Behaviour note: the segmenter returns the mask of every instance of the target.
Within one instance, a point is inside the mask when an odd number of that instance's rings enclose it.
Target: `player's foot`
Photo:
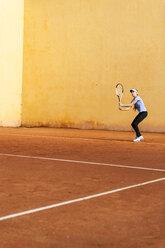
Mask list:
[[[140,142],[141,141],[140,138],[141,137],[137,137],[132,141],[136,142]]]
[[[141,136],[139,137],[140,141],[144,140],[144,138],[145,137]]]

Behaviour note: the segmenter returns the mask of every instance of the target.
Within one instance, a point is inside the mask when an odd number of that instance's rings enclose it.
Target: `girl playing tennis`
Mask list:
[[[121,104],[121,101],[119,104],[119,109],[123,111],[127,111],[128,110],[132,107],[134,107],[135,111],[137,109],[139,113],[135,118],[131,124],[136,133],[136,138],[132,141],[137,142],[141,142],[139,141],[144,140],[144,139],[143,135],[142,137],[140,131],[138,127],[138,124],[146,118],[148,114],[145,106],[142,99],[138,96],[138,90],[134,89],[131,89],[130,91],[133,97],[133,99],[130,104]]]

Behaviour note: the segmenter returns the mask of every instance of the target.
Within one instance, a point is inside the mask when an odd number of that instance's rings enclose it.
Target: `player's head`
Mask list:
[[[138,90],[136,89],[131,89],[130,91],[133,97],[136,97],[138,94]]]

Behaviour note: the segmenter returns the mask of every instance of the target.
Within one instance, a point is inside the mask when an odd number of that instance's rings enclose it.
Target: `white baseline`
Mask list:
[[[42,157],[34,156],[30,156],[18,154],[12,154],[0,153],[0,156],[15,157],[21,158],[34,159],[44,160],[55,161],[63,162],[74,163],[85,164],[94,165],[105,166],[121,168],[136,169],[143,170],[154,171],[161,172],[165,172],[165,169],[161,169],[151,168],[143,167],[133,166],[121,165],[106,163],[93,162],[87,161],[70,160],[66,159],[54,158]]]
[[[13,218],[30,214],[54,208],[62,206],[67,205],[78,202],[86,200],[103,196],[118,192],[142,186],[149,184],[155,183],[158,182],[165,180],[165,178],[159,178],[154,180],[141,183],[125,187],[100,193],[88,196],[76,199],[63,202],[55,204],[42,207],[34,209],[21,212],[14,214],[9,215],[1,217],[0,216],[0,221],[1,221]]]
[[[144,144],[147,145],[154,145],[165,146],[165,144],[164,143],[146,142],[142,141],[144,142],[138,142],[138,144],[130,140],[131,141],[123,140],[119,140],[103,138],[95,138],[89,137],[91,138],[80,137],[76,137],[60,136],[54,136],[42,135],[22,134],[10,134],[10,136],[26,137],[33,138],[42,138],[46,139],[44,138],[51,139],[61,139],[72,140],[76,140],[89,141],[93,140],[94,141],[110,142],[127,143],[131,144],[134,143],[134,145]],[[4,133],[0,134],[0,136],[6,136],[6,134],[2,134]]]

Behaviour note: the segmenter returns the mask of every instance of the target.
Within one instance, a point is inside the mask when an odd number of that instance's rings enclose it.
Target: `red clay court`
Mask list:
[[[35,128],[31,129],[25,128],[16,129],[8,128],[0,128],[0,199],[1,203],[0,214],[0,248],[96,248],[165,248],[165,197],[164,193],[165,185],[165,134],[154,134],[148,133],[144,134],[145,140],[140,143],[133,143],[134,134],[130,132],[119,132],[87,130],[44,128]]]

